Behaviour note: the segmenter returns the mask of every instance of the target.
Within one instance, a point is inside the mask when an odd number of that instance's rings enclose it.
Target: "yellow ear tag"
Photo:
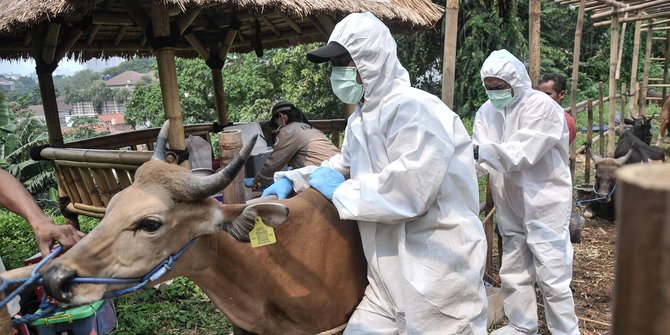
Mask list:
[[[255,225],[253,229],[249,233],[250,242],[252,247],[254,248],[276,243],[276,239],[274,231],[272,227],[265,225],[260,216],[256,216],[255,221]]]

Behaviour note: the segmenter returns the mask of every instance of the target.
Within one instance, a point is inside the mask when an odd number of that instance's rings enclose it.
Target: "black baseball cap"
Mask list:
[[[306,56],[308,60],[314,63],[321,63],[326,62],[335,57],[341,56],[348,53],[347,49],[337,42],[332,41],[327,44],[311,52],[309,52]]]

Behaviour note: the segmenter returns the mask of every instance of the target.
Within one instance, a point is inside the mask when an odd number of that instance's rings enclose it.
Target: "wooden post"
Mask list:
[[[618,19],[618,15],[613,15],[611,19],[611,36],[610,59],[609,84],[609,102],[608,104],[609,108],[608,137],[607,151],[608,157],[613,157],[615,149],[615,131],[614,133],[615,123],[616,103],[615,98],[617,89],[616,70],[619,32]],[[612,7],[612,11],[616,11],[616,7]]]
[[[235,155],[239,153],[243,145],[241,130],[234,129],[236,130],[227,130],[219,133],[219,142],[221,167],[225,167],[231,162]],[[243,203],[247,200],[245,196],[244,173],[243,168],[223,191],[222,189],[224,203],[228,204],[235,203]]]
[[[651,56],[651,52],[653,37],[653,26],[654,25],[650,24],[647,29],[645,56],[645,61],[643,69],[643,80],[640,92],[639,107],[638,116],[645,115],[646,104],[648,92],[648,82],[650,66]]]
[[[541,0],[530,0],[529,7],[529,37],[530,59],[529,73],[531,81],[532,87],[536,89],[540,75],[540,28]]]
[[[570,104],[571,108],[570,113],[574,120],[576,120],[577,107],[577,103],[576,99],[578,83],[578,77],[580,61],[580,54],[583,24],[586,0],[580,0],[580,4],[575,32],[575,38],[573,50],[572,76],[571,83],[571,89]],[[570,146],[570,167],[571,175],[574,176],[576,157],[576,144],[573,142]]]
[[[603,83],[601,80],[599,83],[599,140],[599,155],[604,158],[604,133],[603,128],[604,124],[603,120],[604,116],[603,117],[604,112],[603,89]]]
[[[626,83],[622,83],[621,88],[621,110],[619,128],[619,134],[623,134],[624,126],[626,101],[627,89]]]
[[[667,85],[668,67],[670,60],[670,32],[669,34],[667,30],[666,32],[665,49],[664,56],[663,75],[663,79],[662,83]],[[664,102],[666,98],[667,94],[667,89],[664,85],[662,93],[662,100],[660,101]]]
[[[344,117],[346,121],[356,109],[356,105],[354,104],[344,104],[343,107]]]
[[[180,103],[176,72],[175,55],[174,47],[160,47],[155,50],[162,98],[165,118],[170,120],[170,124],[168,132],[168,142],[171,149],[184,150],[186,149],[183,126],[183,121],[180,109]],[[169,14],[166,6],[156,1],[151,2],[150,14],[154,37],[166,37],[171,35]],[[182,164],[188,164],[187,160]]]
[[[630,83],[630,89],[632,93],[631,99],[629,105],[629,113],[631,117],[636,117],[638,112],[637,105],[638,100],[639,96],[639,87],[637,79],[638,73],[639,49],[640,43],[641,27],[642,21],[636,21],[635,26],[634,39]]]
[[[587,107],[587,137],[586,139],[587,143],[591,144],[591,151],[592,149],[592,137],[593,115],[593,100],[588,98]],[[590,182],[590,167],[591,159],[586,154],[585,161],[585,165],[584,184],[588,185]]]
[[[493,216],[488,217],[484,222],[484,226],[487,243],[487,249],[486,268],[485,273],[489,275],[490,278],[493,278],[493,242],[495,237],[494,235]],[[487,215],[493,210],[494,206],[490,185],[489,177],[487,175],[485,202],[485,211]],[[499,262],[501,261],[499,258]]]
[[[635,334],[656,335],[666,334],[670,328],[670,286],[666,283],[670,275],[670,255],[667,251],[670,244],[670,212],[667,207],[670,202],[670,165],[654,164],[634,164],[621,167],[617,173],[617,192],[616,203],[617,231],[613,322],[613,335]]]
[[[227,115],[227,110],[225,94],[224,89],[224,84],[222,72],[222,68],[211,68],[212,77],[215,97],[215,103],[217,111],[218,121],[221,126],[225,126],[228,124]]]
[[[442,100],[448,107],[453,109],[455,72],[455,66],[458,23],[459,0],[447,0],[446,4],[445,19],[445,31],[444,40],[443,63],[442,94]]]
[[[58,147],[63,147],[64,142],[60,124],[60,120],[58,112],[57,100],[53,81],[52,72],[45,73],[39,70],[37,70],[38,82],[40,90],[46,123],[49,143],[51,146]]]

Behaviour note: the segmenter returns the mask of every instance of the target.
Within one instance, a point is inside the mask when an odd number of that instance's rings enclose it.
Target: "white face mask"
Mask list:
[[[503,109],[511,105],[513,101],[512,89],[502,89],[500,90],[486,90],[486,93],[494,107],[499,109]]]
[[[364,92],[363,86],[357,82],[357,70],[355,67],[339,66],[334,66],[331,73],[331,85],[334,93],[341,101],[347,104],[354,104],[360,101],[363,96]]]

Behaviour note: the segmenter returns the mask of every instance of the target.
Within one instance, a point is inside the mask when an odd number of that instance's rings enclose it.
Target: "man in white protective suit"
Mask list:
[[[476,161],[490,174],[491,191],[497,210],[497,219],[503,243],[503,254],[500,272],[505,313],[509,321],[509,325],[492,332],[496,335],[521,334],[538,334],[538,318],[534,284],[537,283],[544,297],[545,313],[548,327],[552,334],[580,334],[571,289],[573,252],[568,229],[572,200],[572,185],[568,162],[568,131],[563,110],[546,94],[532,89],[530,79],[522,62],[506,50],[499,50],[491,53],[481,68],[481,77],[489,99],[478,110],[474,123],[473,138]]]
[[[371,13],[356,13],[348,16],[335,26],[327,45],[308,54],[306,58],[317,63],[330,61],[333,66],[331,81],[335,94],[345,103],[358,104],[348,121],[341,153],[322,163],[321,167],[309,167],[275,174],[275,182],[264,193],[284,197],[293,190],[298,191],[311,185],[333,202],[342,219],[357,220],[368,265],[369,286],[345,329],[345,334],[486,334],[487,302],[482,279],[486,254],[486,241],[481,222],[478,217],[478,188],[471,140],[459,117],[437,97],[410,86],[409,74],[398,61],[396,44],[387,27]]]

